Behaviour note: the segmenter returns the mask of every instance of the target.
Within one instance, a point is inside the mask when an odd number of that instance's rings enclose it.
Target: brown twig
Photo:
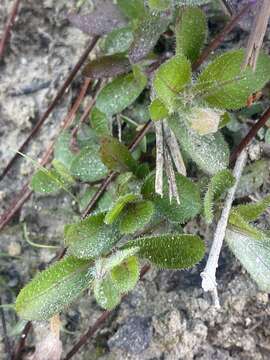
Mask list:
[[[264,113],[262,116],[249,131],[248,133],[242,140],[236,148],[232,153],[230,158],[230,162],[233,163],[244,148],[246,148],[259,131],[265,124],[270,117],[270,106]]]
[[[14,355],[13,360],[21,360],[21,356],[22,352],[25,347],[25,343],[28,335],[32,327],[32,325],[31,321],[28,321],[25,326],[20,336],[20,339]]]
[[[83,335],[81,337],[79,340],[68,353],[64,359],[65,360],[70,360],[87,342],[95,333],[101,326],[116,310],[108,311],[108,310],[103,312],[101,316],[97,319],[93,326],[89,327],[88,331]],[[150,267],[149,265],[145,265],[141,270],[140,275],[140,281],[144,276],[148,271],[149,271]]]
[[[59,100],[63,97],[67,89],[75,77],[90,53],[93,49],[98,41],[99,37],[95,36],[93,40],[91,40],[89,44],[72,70],[52,101],[48,108],[39,120],[35,125],[28,136],[19,148],[18,151],[21,152],[23,151],[25,147],[36,134],[40,129],[57,104]],[[0,181],[3,179],[18,157],[19,155],[17,152],[11,159],[0,176]]]
[[[251,7],[253,3],[250,3],[243,7],[243,8],[239,13],[234,16],[224,28],[210,43],[205,49],[200,56],[196,62],[192,65],[193,70],[197,70],[200,66],[210,55],[223,41],[226,36],[232,31],[237,24],[240,19],[244,16]]]
[[[3,57],[7,42],[9,38],[11,30],[14,24],[15,19],[17,15],[20,3],[20,0],[15,0],[10,15],[7,20],[5,27],[0,43],[0,61]]]

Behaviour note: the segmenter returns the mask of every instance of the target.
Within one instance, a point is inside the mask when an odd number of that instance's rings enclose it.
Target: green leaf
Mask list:
[[[70,148],[72,137],[71,133],[65,130],[61,133],[56,142],[54,150],[54,159],[58,160],[59,161],[69,170],[72,162],[75,158],[75,154],[72,152]]]
[[[64,309],[76,299],[80,296],[82,292],[90,286],[93,280],[91,270],[91,264],[89,261],[81,260],[71,256],[69,256],[57,262],[46,270],[36,275],[32,281],[21,290],[16,300],[16,310],[20,317],[29,320],[47,320]]]
[[[100,155],[102,162],[106,165],[108,169],[119,172],[131,171],[135,173],[138,165],[137,161],[133,158],[130,152],[126,146],[118,141],[117,139],[112,137],[106,136],[101,139],[101,144]]]
[[[150,105],[149,109],[151,120],[156,121],[164,119],[167,117],[168,117],[168,111],[164,104],[157,98],[158,99],[154,99]]]
[[[183,149],[198,166],[205,172],[211,175],[213,175],[219,171],[228,167],[229,163],[229,150],[228,146],[220,132],[203,136],[201,136],[191,129],[190,129],[185,125],[183,120],[176,116],[174,116],[169,119],[169,124]]]
[[[121,215],[119,229],[122,234],[129,234],[133,233],[138,230],[143,228],[146,224],[150,222],[151,219],[154,212],[154,207],[152,201],[146,201],[142,200],[136,202],[128,203],[125,208]]]
[[[90,118],[91,127],[95,130],[95,132],[97,135],[98,136],[110,135],[109,125],[108,127],[109,120],[106,114],[103,113],[95,107],[94,107],[91,113]]]
[[[236,231],[231,228],[227,228],[226,233],[226,240],[231,250],[258,285],[261,291],[270,292],[270,239],[266,237],[260,239],[252,237],[251,235],[243,231]]]
[[[57,175],[63,186],[68,187],[74,184],[75,181],[74,180],[69,171],[65,166],[65,165],[56,159],[55,158],[52,162],[52,166],[53,166],[58,175]]]
[[[174,0],[174,4],[177,6],[196,6],[205,4],[211,2],[211,0]]]
[[[157,13],[153,13],[147,14],[143,17],[140,17],[140,20],[138,21],[134,30],[134,40],[131,46],[129,53],[129,58],[132,63],[137,63],[146,57],[155,46],[160,36],[167,28],[171,19],[167,12],[161,12]]]
[[[229,170],[225,169],[224,169],[215,174],[211,179],[206,193],[204,199],[204,217],[205,215],[206,222],[210,224],[213,220],[213,212],[214,202],[227,190],[234,185],[235,181],[234,177],[233,176]]]
[[[169,8],[171,4],[171,0],[148,0],[148,4],[150,8],[158,10],[165,10]]]
[[[68,247],[69,253],[79,258],[95,258],[110,251],[112,247],[120,238],[118,227],[113,225],[109,226],[104,223],[105,213],[98,213],[100,214],[93,215],[77,223],[73,224],[69,224],[65,226],[64,235],[65,243]]]
[[[242,68],[245,56],[245,50],[241,49],[239,50],[229,51],[218,57],[203,70],[198,79],[195,89],[202,97],[206,101],[211,105],[219,108],[235,110],[245,106],[249,95],[261,89],[270,79],[270,57],[262,52],[259,56],[255,72],[249,67],[244,70]]]
[[[148,260],[159,267],[169,269],[185,269],[195,265],[197,263],[203,258],[205,251],[205,246],[203,241],[199,236],[182,234],[171,234],[169,235],[147,237],[131,241],[124,245],[124,248],[139,247],[138,256]]]
[[[121,299],[121,295],[111,278],[109,273],[105,278],[101,279],[95,279],[94,284],[94,295],[96,299],[96,300],[101,307],[107,310],[111,310],[117,306],[120,303]]]
[[[179,195],[180,199],[180,205],[174,200],[170,201],[169,196],[169,192],[168,185],[167,181],[164,181],[163,190],[164,196],[162,197],[155,193],[155,177],[152,173],[145,181],[142,187],[142,193],[145,198],[151,200],[154,204],[159,212],[171,222],[184,223],[189,220],[193,218],[200,212],[201,208],[201,203],[200,194],[198,186],[189,179],[179,174],[176,174],[176,182]]]
[[[58,191],[61,187],[61,184],[58,178],[58,174],[55,170],[51,170],[51,171],[45,169],[43,170],[38,170],[33,176],[31,180],[31,187],[33,191],[40,193],[50,193]]]
[[[106,167],[100,159],[98,146],[91,145],[93,146],[87,146],[83,148],[73,161],[71,167],[71,172],[73,176],[77,177],[81,180],[87,182],[92,182],[97,181],[105,177],[109,173]]]
[[[236,206],[233,208],[244,220],[249,221],[255,221],[261,214],[265,212],[270,205],[270,196],[266,196],[266,197],[259,201],[255,203],[252,203],[241,205]]]
[[[135,255],[139,250],[139,248],[137,247],[131,247],[133,248],[128,248],[120,250],[117,250],[116,252],[109,256],[105,258],[101,258],[97,260],[96,259],[95,270],[95,274],[97,278],[100,278],[106,274],[110,273],[113,268],[120,265],[127,259],[131,256]]]
[[[125,0],[117,0],[117,3],[123,14],[132,20],[143,17],[145,15],[146,11],[145,7],[144,6],[144,0],[129,0],[128,2]]]
[[[101,90],[96,101],[96,106],[101,112],[105,113],[109,117],[121,112],[122,111],[134,102],[141,93],[145,87],[147,83],[147,77],[143,73],[138,70],[130,74],[125,75],[121,75],[114,79]]]
[[[103,52],[107,54],[108,55],[113,55],[119,53],[123,53],[127,51],[130,47],[133,41],[133,33],[131,28],[129,27],[123,27],[125,28],[117,29],[113,30],[112,32],[107,35],[101,47],[102,47]]]
[[[176,51],[177,55],[183,55],[187,57],[193,63],[199,56],[204,44],[206,38],[207,32],[207,22],[205,14],[200,8],[193,7],[189,7],[180,10],[179,20],[176,25],[175,33],[176,37]]]
[[[183,56],[175,56],[164,63],[159,67],[155,74],[153,85],[156,93],[159,99],[167,106],[170,111],[174,110],[177,103],[179,97],[179,93],[185,88],[185,86],[191,82],[191,66],[189,61]]]
[[[229,225],[233,227],[235,231],[244,232],[248,235],[259,240],[265,238],[265,236],[266,236],[262,230],[251,225],[242,217],[240,213],[239,213],[233,208],[230,213],[229,221]]]
[[[91,61],[84,67],[83,71],[83,75],[89,78],[94,79],[100,79],[114,77],[118,75],[125,74],[131,70],[131,65],[128,59],[122,55],[117,54],[115,55],[110,55],[101,57]]]
[[[114,267],[111,272],[111,277],[114,284],[114,285],[120,293],[126,293],[132,290],[138,282],[140,273],[139,269],[139,265],[138,258],[135,256],[131,256],[123,261],[120,265]]]
[[[128,203],[138,200],[139,196],[134,194],[126,194],[126,195],[119,197],[108,213],[106,215],[104,221],[107,224],[111,224],[118,218],[120,214]]]

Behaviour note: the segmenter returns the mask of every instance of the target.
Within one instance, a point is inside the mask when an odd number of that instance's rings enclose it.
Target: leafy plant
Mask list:
[[[96,184],[108,176],[113,181],[105,183],[109,193],[98,201],[94,212],[78,222],[64,225],[64,242],[68,250],[64,258],[37,275],[18,295],[15,308],[23,319],[48,319],[64,309],[87,289],[92,290],[99,305],[110,310],[119,304],[123,295],[132,290],[138,282],[141,262],[146,261],[160,268],[173,269],[184,269],[194,266],[203,258],[205,250],[204,241],[197,235],[184,233],[180,224],[186,224],[202,213],[207,223],[212,223],[222,197],[234,184],[234,178],[229,170],[229,144],[223,135],[230,133],[230,118],[228,111],[241,109],[245,106],[250,95],[259,90],[270,80],[270,57],[264,53],[260,54],[255,72],[250,68],[242,68],[245,54],[243,49],[231,50],[213,58],[199,74],[191,70],[202,51],[207,35],[207,19],[202,9],[195,7],[209,1],[173,0],[137,0],[127,1],[118,0],[116,4],[105,1],[102,6],[89,15],[72,15],[71,22],[87,34],[104,36],[100,42],[101,56],[89,62],[84,69],[84,75],[93,79],[110,79],[99,92],[89,117],[89,122],[74,135],[71,129],[62,133],[57,142],[51,169],[39,169],[33,176],[31,185],[33,190],[48,194],[63,189],[79,200],[81,213],[98,190]],[[260,203],[235,206],[232,210],[226,236],[230,248],[263,290],[270,291],[269,254],[270,244],[268,234],[250,224],[270,204],[268,197]],[[174,55],[167,59],[160,55],[157,44],[170,25],[174,30],[176,47]],[[145,135],[142,129],[150,118],[156,123],[157,164],[153,151],[155,140],[152,133]],[[139,130],[142,145],[132,154],[134,142],[129,148],[130,141]],[[204,181],[198,181],[186,176],[185,163],[190,175],[205,173]],[[88,188],[82,195],[76,192],[83,182]]]

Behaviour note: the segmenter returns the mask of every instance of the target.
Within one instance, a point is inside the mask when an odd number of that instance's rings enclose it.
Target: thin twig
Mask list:
[[[200,56],[197,61],[193,64],[192,68],[195,70],[199,68],[199,67],[209,56],[223,41],[226,36],[232,31],[239,21],[247,12],[251,7],[254,4],[250,3],[243,7],[243,8],[238,14],[233,17],[230,21],[218,35],[211,42],[205,49]]]
[[[179,197],[177,185],[174,171],[173,164],[171,157],[167,148],[168,147],[165,147],[164,156],[165,168],[168,182],[169,188],[169,195],[170,203],[174,197],[179,205],[180,203],[180,199]]]
[[[63,96],[71,83],[81,68],[83,64],[86,60],[89,54],[93,49],[98,41],[99,37],[95,37],[91,41],[82,55],[59,90],[51,103],[48,108],[39,120],[35,125],[28,136],[21,145],[18,150],[19,152],[23,152],[25,147],[36,134],[40,129],[59,101]],[[11,159],[0,176],[0,181],[3,179],[18,157],[18,153],[16,153]]]
[[[116,310],[108,311],[108,310],[103,312],[101,316],[97,319],[93,326],[89,327],[88,331],[83,335],[81,337],[79,340],[68,353],[64,359],[65,360],[70,360],[87,342],[95,333],[101,326]],[[148,271],[149,271],[150,267],[149,265],[145,265],[141,270],[140,275],[140,281],[144,276]]]
[[[229,16],[233,16],[234,12],[234,10],[232,6],[229,1],[225,0],[219,0],[220,3],[226,15],[227,14]]]
[[[15,0],[10,15],[7,20],[5,27],[0,43],[0,61],[3,57],[7,42],[9,38],[11,30],[14,24],[15,19],[17,15],[20,3],[20,0]]]
[[[233,163],[241,152],[242,152],[243,148],[244,150],[256,135],[258,132],[265,124],[270,117],[270,106],[264,113],[262,116],[255,124],[250,130],[248,133],[242,140],[236,148],[232,153],[230,158],[230,162]]]
[[[244,64],[244,68],[250,66],[255,70],[258,58],[263,42],[264,37],[266,32],[268,23],[270,16],[270,0],[263,0],[262,4],[257,6],[259,6],[256,16],[252,25],[252,29],[249,38],[246,51],[246,55]]]
[[[3,331],[5,347],[5,351],[7,355],[7,359],[10,360],[12,359],[12,350],[10,340],[8,336],[7,330],[6,321],[4,310],[2,306],[2,301],[0,297],[0,310],[1,320]]]
[[[21,360],[21,354],[25,346],[25,343],[28,335],[32,327],[32,323],[29,321],[28,321],[25,326],[20,336],[20,339],[17,347],[15,352],[14,359],[15,360]]]
[[[156,163],[155,184],[155,192],[161,196],[162,198],[163,194],[163,177],[164,157],[164,147],[163,134],[163,130],[162,121],[157,121],[159,122],[155,122],[156,142]]]
[[[236,162],[233,172],[235,179],[235,183],[233,187],[229,190],[225,201],[221,216],[216,228],[212,245],[206,266],[204,270],[201,274],[202,282],[202,287],[204,291],[211,291],[213,298],[214,304],[218,309],[220,306],[218,296],[216,278],[216,270],[218,266],[218,262],[224,238],[231,209],[235,194],[241,175],[246,163],[247,157],[247,153],[244,149],[239,156]]]

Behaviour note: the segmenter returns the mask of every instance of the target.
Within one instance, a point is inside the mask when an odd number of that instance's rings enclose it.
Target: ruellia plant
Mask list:
[[[198,234],[186,234],[185,225],[199,216],[209,225],[218,218],[226,191],[234,185],[235,179],[229,168],[229,156],[232,139],[230,129],[234,120],[231,112],[246,108],[249,97],[263,88],[270,79],[270,57],[261,51],[255,70],[244,66],[245,49],[232,49],[212,57],[198,73],[199,58],[207,40],[208,32],[206,14],[197,6],[209,1],[173,0],[118,0],[116,5],[106,1],[87,15],[72,15],[69,20],[80,29],[92,35],[102,35],[99,41],[100,56],[86,65],[83,74],[98,82],[102,79],[106,81],[98,95],[87,124],[83,124],[78,131],[65,130],[57,140],[51,169],[39,168],[32,178],[31,186],[34,191],[47,195],[65,191],[72,196],[79,212],[85,215],[80,221],[65,225],[63,237],[66,250],[64,257],[39,274],[21,290],[16,301],[16,310],[23,319],[48,319],[63,310],[87,289],[92,291],[99,305],[105,309],[112,309],[118,305],[122,297],[136,286],[140,273],[140,264],[145,261],[163,269],[186,269],[196,265],[205,255],[205,242]],[[250,224],[269,206],[270,198],[267,197],[259,202],[232,206],[226,233],[227,244],[262,290],[270,291],[270,242],[268,233]],[[97,184],[108,176],[112,178],[106,191],[90,214],[84,211],[97,189]],[[136,150],[131,152],[128,147],[131,140],[150,118],[153,130],[145,135]]]

